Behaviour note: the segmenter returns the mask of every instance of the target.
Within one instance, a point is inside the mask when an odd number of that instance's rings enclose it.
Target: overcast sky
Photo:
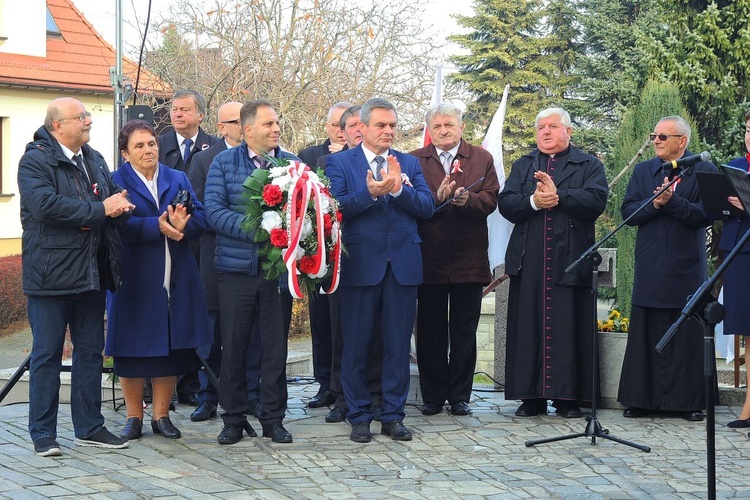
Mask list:
[[[433,25],[443,37],[458,32],[459,28],[450,14],[459,14],[470,15],[473,11],[472,2],[465,0],[421,0],[423,7],[424,23]],[[116,0],[72,0],[75,6],[83,13],[86,18],[107,41],[114,46],[115,42],[116,16]],[[148,0],[121,0],[123,15],[123,47],[126,54],[132,54],[132,47],[138,46],[140,43],[138,31],[129,26],[135,25],[135,18],[140,19],[142,25],[145,21],[148,5]],[[152,22],[159,14],[168,10],[169,5],[179,0],[152,0]],[[373,0],[351,0],[367,6],[371,5]],[[400,3],[404,0],[389,0],[394,3]],[[436,66],[441,61],[435,61]]]

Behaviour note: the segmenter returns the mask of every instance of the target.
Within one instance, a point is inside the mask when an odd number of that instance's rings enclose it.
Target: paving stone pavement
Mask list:
[[[350,427],[346,424],[328,424],[323,421],[328,409],[307,409],[304,403],[318,391],[314,384],[289,383],[289,412],[284,426],[295,436],[292,444],[274,444],[268,439],[246,437],[237,445],[221,446],[215,440],[221,428],[221,419],[198,423],[190,422],[191,407],[179,405],[171,418],[184,434],[181,440],[169,440],[152,434],[147,424],[144,436],[125,450],[105,450],[74,446],[69,404],[60,406],[58,433],[64,456],[55,458],[36,457],[27,432],[28,404],[20,403],[0,407],[0,498],[25,499],[50,498],[133,499],[149,498],[376,499],[477,499],[481,498],[662,499],[706,498],[706,425],[674,418],[625,419],[619,410],[599,410],[598,420],[614,436],[652,447],[650,454],[604,439],[579,438],[526,448],[525,441],[583,432],[587,421],[549,416],[526,418],[514,417],[517,402],[504,400],[503,392],[475,391],[471,402],[472,416],[455,417],[445,413],[424,418],[417,407],[408,405],[405,423],[415,435],[411,442],[395,442],[379,434],[380,424],[373,422],[374,441],[365,445],[349,441]],[[717,494],[718,498],[750,498],[750,481],[745,473],[750,455],[750,441],[745,430],[729,429],[723,424],[736,418],[740,408],[722,406],[716,410],[716,450]],[[0,365],[17,366],[27,355],[23,339],[0,339]],[[104,402],[103,410],[109,429],[118,433],[125,421],[124,409],[115,412],[111,403]],[[257,431],[261,429],[256,420],[250,419]]]

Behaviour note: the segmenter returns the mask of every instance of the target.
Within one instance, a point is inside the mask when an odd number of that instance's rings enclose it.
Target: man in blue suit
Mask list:
[[[326,164],[326,171],[331,181],[332,194],[339,201],[343,217],[342,241],[347,251],[341,264],[340,293],[344,347],[342,361],[342,384],[349,412],[348,419],[353,428],[350,437],[355,442],[371,442],[370,423],[373,417],[367,380],[369,351],[375,325],[379,323],[382,329],[383,355],[381,433],[395,440],[410,441],[413,434],[403,425],[404,409],[409,389],[410,340],[416,311],[417,286],[422,283],[422,260],[416,218],[430,218],[434,210],[433,197],[425,181],[417,158],[391,149],[396,132],[398,117],[395,107],[387,100],[375,98],[364,103],[360,112],[360,123],[363,142],[358,147],[330,156]]]

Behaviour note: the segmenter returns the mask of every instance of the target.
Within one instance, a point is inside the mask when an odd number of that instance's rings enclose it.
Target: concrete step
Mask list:
[[[286,369],[287,376],[308,376],[312,375],[311,353],[290,350],[288,353]],[[4,400],[0,402],[0,406],[22,402],[28,402],[28,388],[29,374],[26,370]],[[104,373],[101,381],[102,395],[102,402],[106,402],[122,398],[120,384],[113,381],[113,375]],[[71,374],[64,371],[61,375],[60,403],[70,403],[70,392]],[[4,386],[17,370],[17,368],[0,370],[0,388]],[[66,360],[64,363],[70,364],[70,360]]]

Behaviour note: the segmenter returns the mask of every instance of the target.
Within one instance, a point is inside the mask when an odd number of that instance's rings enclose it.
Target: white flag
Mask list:
[[[503,190],[505,179],[502,151],[502,133],[507,104],[509,85],[506,85],[501,102],[498,109],[493,117],[482,145],[484,149],[491,153],[494,159],[494,164],[499,182],[499,189]],[[504,264],[505,254],[513,227],[513,225],[503,217],[497,209],[487,218],[489,245],[488,251],[490,267],[492,271],[498,266]]]

